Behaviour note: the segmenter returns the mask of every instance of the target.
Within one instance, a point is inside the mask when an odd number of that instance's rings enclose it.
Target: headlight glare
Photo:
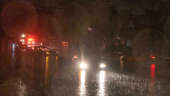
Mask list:
[[[98,66],[101,68],[105,68],[106,66],[106,64],[102,63]]]
[[[85,62],[80,62],[80,68],[83,69],[87,69],[87,63]]]

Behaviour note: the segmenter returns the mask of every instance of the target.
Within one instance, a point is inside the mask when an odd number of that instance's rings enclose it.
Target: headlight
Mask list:
[[[51,53],[47,51],[46,54],[49,55]]]
[[[86,62],[80,62],[80,68],[83,69],[87,69],[87,65]]]
[[[106,66],[106,64],[102,63],[98,66],[101,68],[105,68]]]

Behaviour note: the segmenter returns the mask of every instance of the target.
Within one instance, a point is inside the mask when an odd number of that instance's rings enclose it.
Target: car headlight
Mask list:
[[[83,69],[87,69],[87,63],[85,62],[80,62],[80,68]]]
[[[47,51],[46,54],[49,55],[51,53]]]
[[[101,68],[105,68],[106,66],[106,64],[102,63],[98,66]]]

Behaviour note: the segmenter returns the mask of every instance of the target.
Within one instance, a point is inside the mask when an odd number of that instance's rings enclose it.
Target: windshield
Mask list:
[[[169,37],[170,21],[169,7],[170,1],[166,0],[0,0],[0,83],[0,96],[170,96],[170,72],[169,70],[170,66],[170,41]]]

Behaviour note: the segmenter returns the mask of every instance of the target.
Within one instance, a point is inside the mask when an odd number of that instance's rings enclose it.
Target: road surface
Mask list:
[[[67,62],[67,63],[59,58],[56,54],[52,54],[46,55],[45,52],[29,51],[23,50],[19,50],[15,49],[17,50],[13,50],[7,54],[2,54],[0,62],[1,66],[0,75],[0,96],[170,96],[170,83],[169,78],[168,71],[158,74],[157,70],[160,69],[156,67],[157,69],[151,68],[146,69],[140,72],[129,72],[115,71],[114,68],[111,70],[81,70],[77,67],[78,65]]]

